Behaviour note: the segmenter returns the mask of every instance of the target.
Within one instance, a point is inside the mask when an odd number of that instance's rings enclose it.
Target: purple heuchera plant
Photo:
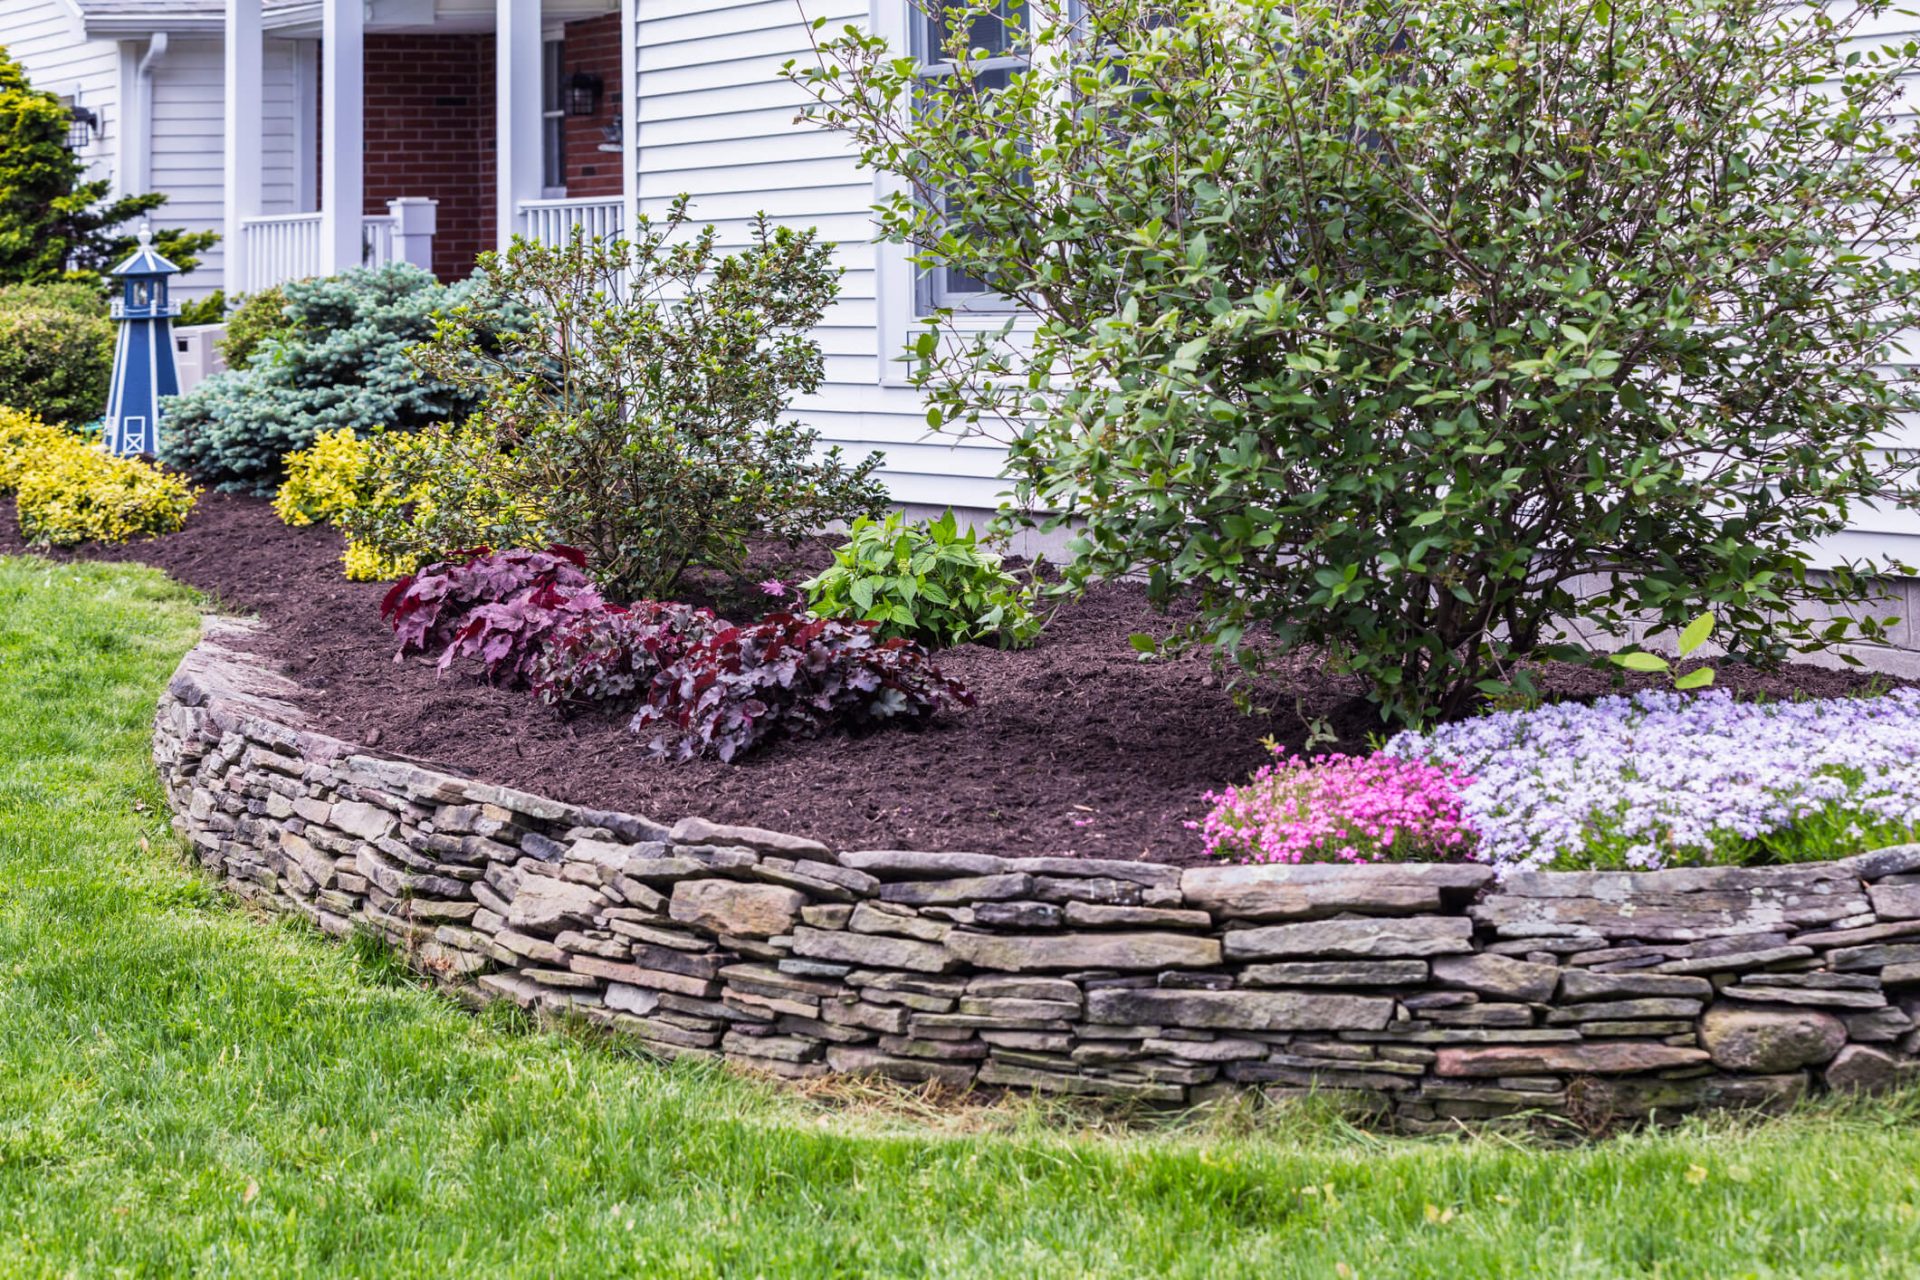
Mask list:
[[[383,597],[380,615],[390,623],[401,645],[397,658],[445,648],[466,622],[468,614],[478,606],[505,602],[542,586],[571,594],[594,591],[585,570],[586,554],[575,548],[556,544],[542,551],[514,550],[495,552],[486,547],[470,548],[399,579]]]
[[[1469,780],[1453,769],[1380,755],[1359,757],[1336,754],[1296,757],[1274,744],[1275,761],[1259,769],[1248,783],[1204,795],[1215,806],[1203,821],[1186,823],[1202,834],[1208,854],[1248,862],[1272,863],[1458,860],[1468,856],[1473,840],[1461,810],[1461,792]]]
[[[602,613],[610,608],[583,571],[586,557],[575,548],[555,545],[544,551],[473,549],[401,579],[385,596],[380,610],[402,642],[396,660],[409,654],[441,648],[438,666],[443,672],[460,656],[480,659],[489,679],[518,683],[527,679],[548,635],[569,618]]]
[[[727,762],[777,737],[812,737],[837,727],[857,728],[923,719],[947,704],[973,705],[974,697],[962,684],[944,675],[919,645],[900,639],[877,639],[875,623],[774,614],[751,626],[725,628],[694,647],[654,680],[648,701],[631,722],[634,732],[649,736],[653,754],[683,760],[707,753]]]
[[[599,612],[578,614],[562,619],[547,636],[531,667],[530,683],[535,694],[550,705],[624,702],[645,694],[658,672],[678,661],[694,645],[730,625],[706,609],[675,602],[641,601],[625,608],[610,606]]]
[[[1902,688],[1880,697],[1740,703],[1723,691],[1699,696],[1657,691],[1502,713],[1395,736],[1384,753],[1405,761],[1425,761],[1472,775],[1460,793],[1464,815],[1479,834],[1479,856],[1506,871],[1583,863],[1596,839],[1622,844],[1624,865],[1646,869],[1704,860],[1718,843],[1753,840],[1789,828],[1838,804],[1877,823],[1920,824],[1920,690]]]

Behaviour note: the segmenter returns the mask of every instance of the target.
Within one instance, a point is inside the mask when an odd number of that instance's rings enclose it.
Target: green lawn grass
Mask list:
[[[1889,1277],[1920,1273],[1920,1099],[1824,1106],[1770,1124],[1722,1119],[1565,1149],[1490,1137],[1455,1141],[1379,1139],[1313,1110],[1118,1125],[1023,1104],[922,1116],[903,1104],[813,1098],[690,1064],[662,1065],[581,1036],[530,1030],[500,1012],[474,1016],[405,979],[380,957],[232,907],[181,860],[145,752],[154,698],[195,631],[194,601],[146,569],[0,558],[0,1275],[950,1276]]]

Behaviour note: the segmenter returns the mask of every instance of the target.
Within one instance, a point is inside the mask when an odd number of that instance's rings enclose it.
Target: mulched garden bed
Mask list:
[[[1300,749],[1309,716],[1330,719],[1346,750],[1363,750],[1378,721],[1357,697],[1359,686],[1298,659],[1248,690],[1261,712],[1243,715],[1203,655],[1142,664],[1127,644],[1130,634],[1167,628],[1134,586],[1108,586],[1060,609],[1034,649],[1018,652],[968,645],[939,655],[939,665],[973,689],[979,705],[919,729],[783,743],[737,764],[656,762],[626,729],[626,715],[561,715],[522,691],[492,688],[468,672],[437,673],[430,659],[393,662],[394,642],[377,609],[386,585],[349,583],[340,576],[340,537],[328,528],[288,529],[262,500],[208,493],[183,532],[151,541],[52,556],[142,561],[208,594],[222,610],[256,615],[266,623],[256,647],[308,691],[302,701],[315,726],[340,737],[570,802],[641,813],[666,822],[688,814],[813,836],[841,848],[914,848],[1147,859],[1184,864],[1202,861],[1199,837],[1181,824],[1205,814],[1202,792],[1241,780],[1267,759],[1263,736]],[[1729,666],[1718,683],[1743,694],[1834,696],[1866,688],[1870,675],[1796,665],[1771,674]],[[799,549],[773,548],[754,575],[796,577],[826,562],[824,543]],[[1589,697],[1609,690],[1608,673],[1555,667],[1544,682],[1557,694]],[[0,554],[24,551],[10,503],[0,503]],[[708,600],[737,622],[751,619],[743,600]]]

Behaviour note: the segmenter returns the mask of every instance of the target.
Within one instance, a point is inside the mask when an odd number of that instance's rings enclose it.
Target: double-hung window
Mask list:
[[[921,85],[919,110],[937,110],[942,92],[957,70],[952,54],[955,38],[964,32],[966,49],[977,52],[971,61],[974,86],[983,92],[1005,87],[1014,75],[1027,69],[1030,61],[1030,0],[1001,0],[992,13],[944,0],[907,0],[912,46]],[[991,290],[987,283],[954,266],[940,266],[919,272],[917,308],[922,314],[941,308],[969,311],[1011,311],[1016,304]]]

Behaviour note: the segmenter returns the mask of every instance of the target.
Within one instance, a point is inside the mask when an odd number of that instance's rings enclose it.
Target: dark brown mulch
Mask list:
[[[1141,664],[1127,643],[1130,633],[1165,629],[1136,587],[1111,585],[1059,610],[1036,647],[1020,653],[969,645],[941,655],[941,666],[975,690],[979,706],[917,729],[780,744],[740,764],[655,762],[625,730],[625,716],[562,716],[522,692],[490,687],[467,673],[438,674],[428,659],[392,662],[393,642],[377,611],[384,585],[348,583],[340,576],[338,535],[326,528],[288,529],[262,501],[209,493],[183,532],[153,541],[64,554],[144,562],[208,594],[225,610],[256,615],[266,623],[257,647],[303,686],[314,725],[338,736],[568,801],[645,814],[666,822],[688,814],[814,836],[842,848],[898,847],[1135,858],[1180,863],[1200,861],[1199,839],[1181,824],[1205,813],[1201,793],[1242,779],[1268,757],[1259,740],[1267,734],[1298,750],[1306,736],[1302,716],[1330,718],[1348,749],[1360,749],[1377,722],[1355,698],[1358,686],[1296,659],[1249,690],[1264,711],[1243,715],[1204,657]],[[1774,675],[1730,668],[1720,683],[1744,693],[1835,695],[1862,688],[1866,676],[1796,665]],[[1562,693],[1586,697],[1608,689],[1605,673],[1557,668],[1548,683]],[[0,503],[0,553],[23,551],[10,503]],[[768,559],[768,574],[819,562],[820,547]],[[746,618],[739,595],[717,594],[736,621]]]

